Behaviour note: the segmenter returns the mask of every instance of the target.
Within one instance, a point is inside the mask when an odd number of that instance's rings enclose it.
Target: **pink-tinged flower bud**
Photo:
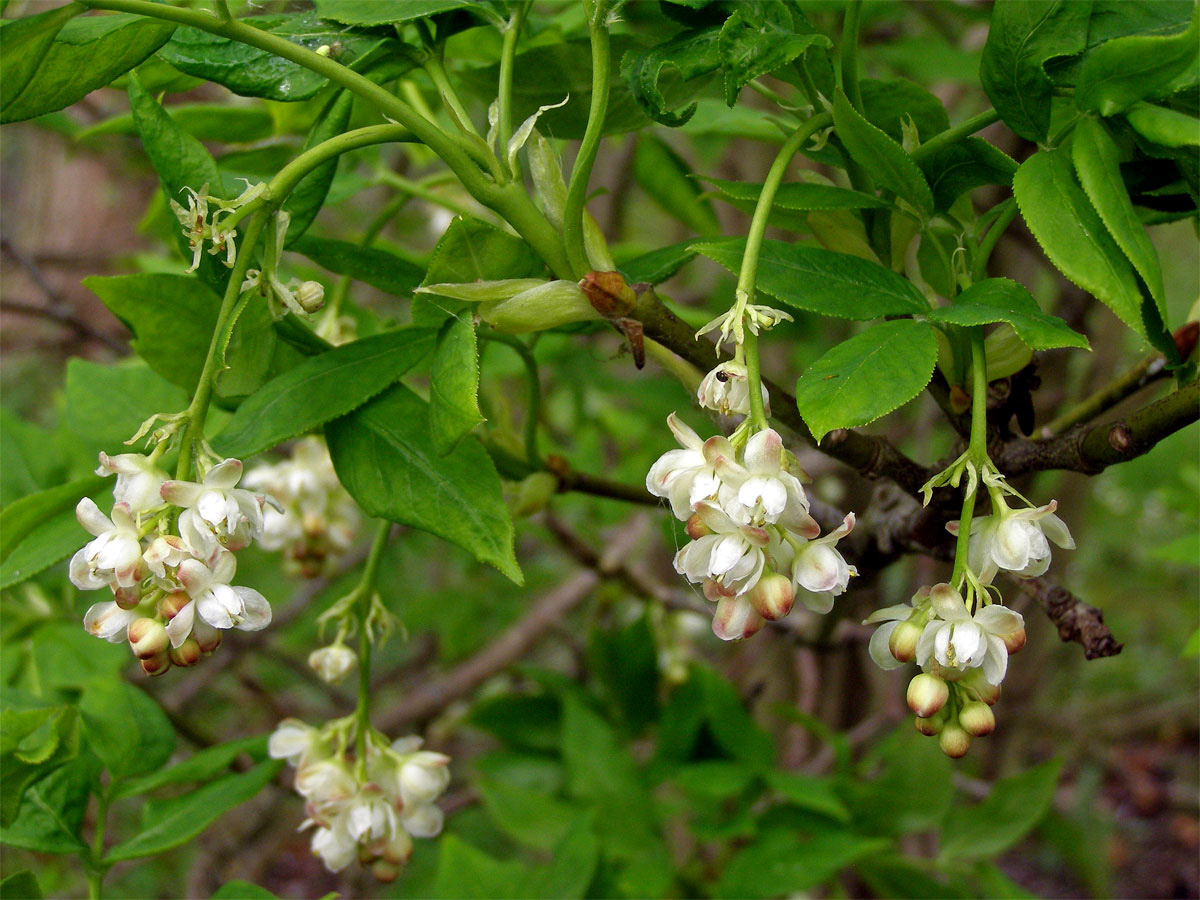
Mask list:
[[[723,597],[718,601],[712,625],[713,633],[722,640],[738,640],[747,638],[758,632],[765,624],[764,620],[744,597]]]
[[[129,587],[113,586],[114,601],[119,608],[126,610],[130,610],[136,608],[141,602],[140,584],[136,584]]]
[[[913,721],[916,729],[919,733],[928,736],[933,736],[938,734],[945,725],[947,718],[943,710],[936,714],[928,718],[915,717]]]
[[[942,709],[949,697],[949,689],[945,681],[938,676],[926,673],[920,673],[912,679],[907,690],[907,702],[911,710],[919,717],[928,718]]]
[[[141,667],[147,676],[157,676],[163,674],[171,668],[171,661],[168,652],[164,651],[154,656],[140,660]]]
[[[213,628],[206,628],[193,630],[192,637],[195,638],[201,650],[204,654],[210,654],[216,650],[221,644],[222,640],[222,635],[220,630]]]
[[[695,513],[687,520],[686,527],[686,531],[690,538],[697,540],[703,537],[714,533],[703,521],[699,513]]]
[[[189,667],[199,662],[203,655],[200,647],[195,638],[190,636],[178,647],[172,647],[168,652],[171,662],[179,667]]]
[[[324,306],[325,291],[323,285],[315,281],[305,281],[299,285],[295,292],[295,297],[299,305],[308,313],[314,313]]]
[[[185,593],[181,592],[176,592],[167,595],[160,600],[158,604],[158,611],[160,615],[169,621],[174,618],[176,614],[191,602],[191,598]]]
[[[382,850],[382,858],[396,866],[402,866],[407,862],[413,851],[413,841],[408,832],[398,828],[391,836]]]
[[[1014,631],[1000,636],[1004,643],[1007,650],[1010,655],[1016,653],[1022,649],[1026,642],[1026,629],[1022,626]]]
[[[923,630],[922,627],[911,621],[904,621],[897,624],[889,638],[888,645],[891,655],[900,662],[911,662],[916,654],[916,648]]]
[[[377,881],[384,883],[389,883],[395,880],[399,873],[400,867],[382,858],[375,861],[371,867],[372,874]]]
[[[163,624],[155,619],[144,617],[134,621],[129,626],[127,635],[133,654],[140,659],[148,659],[156,656],[168,649],[170,642],[167,633]]]
[[[779,573],[769,572],[761,576],[755,587],[748,592],[747,597],[759,615],[768,620],[779,620],[789,613],[793,605],[795,594],[791,579]]]
[[[971,742],[971,737],[956,721],[948,721],[944,726],[939,734],[939,745],[944,754],[952,758],[960,758],[968,752]]]
[[[336,643],[312,652],[308,658],[308,664],[319,676],[324,681],[331,684],[339,682],[349,674],[357,664],[357,657],[353,650],[340,643]]]
[[[982,701],[970,701],[964,705],[958,716],[959,725],[969,734],[976,737],[981,737],[992,733],[995,728],[995,717],[990,707]]]

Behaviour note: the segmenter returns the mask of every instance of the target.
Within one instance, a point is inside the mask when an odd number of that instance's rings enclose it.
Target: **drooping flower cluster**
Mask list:
[[[283,720],[269,739],[268,752],[272,758],[285,759],[296,768],[295,789],[305,800],[307,817],[300,829],[314,827],[310,848],[330,871],[339,871],[355,861],[371,866],[375,878],[390,883],[413,852],[412,838],[432,838],[442,831],[443,815],[435,802],[450,782],[449,756],[420,749],[422,740],[414,735],[389,743],[383,735],[371,728],[365,737],[366,761],[355,759],[347,750],[355,726],[352,719],[338,720],[318,729],[294,719]]]
[[[245,487],[270,495],[279,506],[264,508],[262,534],[259,542],[266,550],[283,550],[285,572],[315,578],[333,571],[352,545],[360,525],[361,517],[357,506],[338,480],[326,445],[320,437],[306,437],[296,442],[289,458],[273,464],[261,464],[248,471],[243,480]]]
[[[271,622],[271,606],[257,590],[232,584],[236,570],[235,553],[263,533],[263,508],[274,502],[267,496],[236,488],[243,468],[239,459],[225,459],[208,468],[201,483],[173,480],[156,465],[156,455],[100,453],[99,475],[117,475],[112,512],[106,516],[89,497],[78,502],[77,519],[95,538],[74,554],[69,566],[70,580],[81,590],[111,589],[114,600],[93,604],[84,616],[84,627],[92,634],[115,643],[127,639],[147,675],[159,675],[174,665],[191,667],[218,647],[223,629],[260,630]]]
[[[855,570],[845,562],[835,544],[855,526],[851,513],[839,528],[821,538],[819,525],[809,514],[809,503],[800,478],[804,474],[774,429],[765,428],[747,436],[745,424],[730,439],[720,435],[703,440],[672,413],[667,423],[682,447],[660,456],[647,475],[647,491],[669,501],[674,514],[685,523],[692,541],[677,553],[673,565],[691,582],[701,584],[706,597],[717,604],[712,631],[724,641],[748,637],[757,632],[767,620],[780,619],[790,611],[797,595],[809,609],[823,614],[832,608],[834,598],[843,592]],[[749,390],[744,366],[728,362],[708,373],[698,392],[701,405],[725,414],[749,412]]]

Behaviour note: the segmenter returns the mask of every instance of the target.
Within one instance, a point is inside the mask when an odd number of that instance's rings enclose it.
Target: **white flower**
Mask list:
[[[432,804],[427,804],[403,810],[400,815],[400,823],[408,833],[414,837],[425,838],[432,838],[439,834],[443,826],[444,816],[440,808]]]
[[[675,569],[693,583],[701,583],[711,579],[724,592],[740,595],[750,590],[761,576],[766,560],[765,549],[771,542],[770,534],[763,528],[737,523],[716,506],[701,502],[696,508],[701,521],[711,533],[691,542],[677,553],[674,559]]]
[[[274,759],[286,759],[292,766],[303,767],[305,763],[323,751],[324,747],[320,730],[294,718],[282,720],[268,739],[268,755]]]
[[[831,611],[835,597],[846,591],[850,577],[857,574],[856,568],[848,565],[839,551],[834,548],[837,542],[852,530],[856,521],[853,513],[848,513],[845,517],[842,525],[822,538],[808,541],[798,549],[792,563],[792,579],[797,594],[809,609],[822,614]]]
[[[349,833],[345,814],[333,818],[328,826],[321,826],[314,832],[311,842],[311,849],[314,855],[318,856],[329,871],[338,872],[358,859],[358,843]]]
[[[864,620],[863,624],[885,623],[873,633],[869,643],[869,654],[874,662],[885,670],[895,669],[906,664],[892,654],[889,645],[892,634],[900,623],[911,619],[915,610],[927,606],[930,588],[924,587],[910,599],[909,603],[899,604],[876,610]]]
[[[739,465],[729,456],[716,457],[714,463],[717,476],[728,491],[720,494],[720,506],[731,519],[746,524],[777,524],[808,537],[817,537],[820,526],[808,515],[809,503],[800,481],[784,467],[784,451],[781,436],[772,429],[763,429],[748,439],[743,454],[744,465]]]
[[[1019,613],[998,605],[985,606],[971,616],[960,593],[948,584],[942,583],[931,588],[930,599],[935,618],[926,625],[917,646],[916,662],[925,669],[932,658],[943,667],[962,670],[981,666],[986,680],[993,685],[1001,684],[1007,669],[1008,653],[1003,637],[1023,627],[1023,620]]]
[[[359,660],[353,650],[340,643],[336,643],[311,652],[308,658],[308,664],[318,675],[321,679],[327,683],[333,684],[342,681],[354,668]]]
[[[973,518],[967,558],[972,570],[984,584],[990,583],[1000,568],[1021,576],[1039,576],[1049,568],[1051,551],[1047,538],[1064,549],[1073,549],[1076,545],[1065,524],[1055,513],[1057,502],[1052,500],[1049,504],[1039,508],[1011,510],[1001,504],[992,516]]]
[[[647,491],[653,495],[666,498],[670,501],[673,513],[681,520],[687,520],[698,502],[714,498],[722,484],[715,470],[716,462],[723,457],[731,460],[735,458],[735,450],[726,438],[717,435],[703,442],[696,433],[672,413],[668,418],[668,425],[683,449],[667,451],[651,466],[646,482]]]
[[[350,835],[356,842],[365,843],[387,839],[397,829],[397,816],[394,808],[377,785],[369,783],[360,788],[358,792],[348,803],[346,810],[346,828]]]
[[[73,555],[69,567],[69,577],[73,584],[83,590],[92,590],[107,586],[130,588],[138,584],[141,578],[142,553],[137,527],[128,505],[121,503],[114,505],[111,516],[105,516],[90,498],[82,498],[76,508],[77,519],[85,529],[96,537]]]
[[[148,456],[133,453],[111,456],[101,451],[99,457],[100,464],[95,474],[104,476],[116,474],[117,478],[113,493],[116,501],[127,505],[133,514],[162,505],[160,489],[168,477]]]
[[[358,788],[357,782],[341,760],[329,759],[321,759],[300,764],[295,779],[295,789],[313,805],[310,814],[323,820],[328,812],[336,809],[356,793]]]
[[[398,777],[399,793],[405,808],[430,804],[448,787],[451,777],[448,767],[451,758],[443,754],[429,751],[419,751],[408,757],[400,767]]]
[[[131,609],[123,609],[117,603],[109,601],[94,604],[87,610],[83,622],[85,629],[91,634],[117,644],[126,639],[128,626],[142,615]]]
[[[226,459],[214,466],[205,476],[202,484],[182,481],[166,481],[161,488],[161,496],[170,503],[185,508],[179,519],[180,534],[199,558],[208,558],[218,546],[233,550],[241,549],[263,530],[262,507],[269,499],[235,487],[241,477],[242,463],[235,459]]]
[[[159,535],[142,554],[142,558],[149,569],[157,578],[163,580],[172,590],[176,586],[173,580],[174,571],[183,561],[193,558],[192,552],[180,537],[173,535]]]
[[[199,560],[191,559],[181,562],[177,570],[180,583],[192,600],[172,618],[166,628],[173,647],[179,647],[191,632],[194,624],[198,625],[197,617],[216,629],[236,628],[247,631],[257,631],[269,625],[272,615],[270,605],[260,593],[248,587],[233,587],[229,583],[235,572],[236,564],[233,554],[226,551],[220,553],[211,569]]]
[[[750,410],[748,373],[745,365],[731,361],[719,365],[705,375],[697,392],[697,400],[702,407],[714,410],[723,415],[740,414],[749,414]],[[761,385],[765,414],[770,415],[769,396],[766,387]]]

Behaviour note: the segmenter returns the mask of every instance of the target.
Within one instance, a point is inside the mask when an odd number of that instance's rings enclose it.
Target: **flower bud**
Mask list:
[[[389,883],[395,880],[399,873],[400,867],[384,859],[380,858],[373,863],[371,867],[372,874],[378,882]]]
[[[926,673],[920,673],[912,679],[907,690],[907,701],[910,708],[918,717],[927,718],[941,710],[949,698],[949,689],[945,681],[938,676]]]
[[[988,735],[994,731],[995,725],[995,717],[990,707],[982,701],[970,701],[964,705],[958,716],[959,725],[969,734],[976,737]]]
[[[541,471],[531,474],[521,481],[515,497],[511,505],[513,515],[519,517],[529,516],[542,511],[558,491],[560,484],[559,478],[551,472]]]
[[[402,866],[407,862],[413,851],[413,841],[408,832],[398,828],[391,836],[382,849],[382,858],[395,866]]]
[[[687,519],[685,529],[690,538],[697,540],[702,537],[710,535],[714,533],[703,521],[699,513],[695,513]]]
[[[1020,651],[1026,643],[1026,629],[1022,626],[1014,631],[1000,636],[1002,639],[1010,655]]]
[[[917,644],[922,633],[923,629],[913,621],[904,621],[897,624],[889,638],[888,644],[891,655],[900,662],[909,662],[915,657]]]
[[[170,642],[163,624],[155,619],[144,617],[132,622],[128,629],[128,638],[133,654],[140,659],[148,659],[154,657],[167,650]]]
[[[128,610],[136,608],[141,602],[140,586],[136,584],[128,588],[114,587],[114,601],[120,609]]]
[[[939,733],[945,725],[947,718],[943,710],[928,718],[915,717],[913,721],[916,729],[919,733],[928,736],[933,736]]]
[[[171,663],[168,652],[164,651],[154,656],[140,660],[141,666],[146,675],[151,676],[161,675],[171,668]]]
[[[169,621],[174,618],[176,614],[191,602],[191,598],[185,593],[181,592],[176,592],[167,595],[160,600],[158,604],[158,611],[161,616]]]
[[[309,314],[313,313],[321,309],[324,305],[325,290],[321,283],[314,281],[305,281],[299,285],[295,292],[295,297],[299,305]]]
[[[215,651],[220,645],[222,641],[221,631],[214,628],[210,628],[197,631],[193,631],[192,635],[196,640],[201,651],[205,654],[209,654]]]
[[[319,676],[324,682],[332,684],[341,681],[357,664],[357,657],[353,650],[340,643],[336,643],[312,652],[308,659],[308,664]]]
[[[767,572],[762,575],[754,587],[748,592],[747,597],[759,615],[768,620],[781,619],[789,613],[794,601],[794,589],[791,579],[779,573]]]
[[[189,636],[179,647],[172,647],[168,652],[171,662],[179,667],[189,667],[199,662],[203,656],[200,646],[194,637]]]
[[[944,754],[952,758],[960,758],[968,752],[971,742],[971,736],[955,721],[951,720],[946,723],[939,734],[939,745]]]

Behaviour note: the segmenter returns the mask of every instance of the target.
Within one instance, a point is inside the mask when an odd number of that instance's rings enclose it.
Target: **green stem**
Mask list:
[[[512,97],[515,53],[520,32],[528,6],[527,2],[519,2],[516,7],[504,31],[499,67],[498,92],[498,113],[499,147],[506,148],[513,134]]]
[[[494,331],[481,331],[478,336],[481,339],[502,344],[511,348],[519,355],[526,368],[528,387],[528,406],[524,427],[524,439],[527,461],[529,465],[538,469],[545,467],[538,448],[538,429],[540,420],[541,394],[540,380],[537,361],[527,344],[514,336]]]
[[[609,96],[609,79],[610,57],[609,35],[605,23],[607,0],[583,0],[588,19],[591,41],[592,75],[592,91],[588,122],[572,171],[566,197],[563,224],[563,239],[574,278],[582,278],[591,268],[584,245],[583,226],[584,208],[590,176],[602,137]]]
[[[469,115],[449,80],[445,71],[440,52],[431,51],[424,63],[424,67],[446,104],[452,112],[457,124],[464,132],[476,137],[480,136]]]
[[[360,634],[359,649],[359,679],[355,715],[356,729],[356,764],[360,779],[366,781],[367,745],[370,728],[370,667],[372,647],[368,622],[371,613],[377,578],[392,525],[389,520],[381,520],[378,524],[360,582],[355,590],[357,596]]]
[[[1013,220],[1017,212],[1016,201],[1010,198],[1001,205],[1007,204],[997,217],[995,221],[983,239],[979,242],[972,265],[972,280],[977,282],[986,278],[987,265],[996,245]]]
[[[857,54],[862,0],[852,0],[847,6],[844,18],[840,53],[842,88],[853,107],[858,111],[862,112],[862,100],[858,74]]]
[[[361,97],[398,124],[408,129],[442,159],[474,197],[503,216],[560,277],[570,277],[571,269],[556,231],[535,206],[522,185],[511,183],[501,186],[479,168],[465,149],[465,140],[448,134],[408,104],[362,75],[285,38],[237,21],[223,22],[207,11],[175,7],[146,0],[82,0],[88,8],[124,12],[183,24],[261,49],[309,69]]]
[[[103,862],[110,788],[102,788],[97,797],[96,823],[90,850],[86,855],[86,866],[89,900],[99,900],[102,896],[102,883],[108,868]]]
[[[735,295],[738,303],[752,304],[755,293],[758,261],[775,196],[791,160],[809,138],[818,130],[829,125],[831,121],[831,114],[823,113],[810,119],[796,130],[780,149],[765,179],[748,232]],[[766,428],[766,420],[761,393],[761,377],[756,336],[746,330],[745,353],[749,382],[750,421],[755,428]]]
[[[982,328],[977,326],[970,329],[972,364],[972,389],[971,434],[968,454],[970,463],[977,466],[987,461],[987,367]],[[964,497],[957,539],[951,583],[959,588],[965,579],[971,525],[978,489]]]
[[[175,476],[179,480],[187,480],[191,473],[195,444],[203,439],[205,421],[211,400],[216,370],[233,324],[233,312],[238,303],[242,284],[268,217],[266,209],[260,209],[250,219],[242,239],[217,317],[217,322],[193,398],[186,411],[186,421],[183,430]]]
[[[429,189],[420,183],[409,179],[385,169],[376,172],[376,180],[407,194],[466,218],[480,218],[476,213],[464,206]]]
[[[919,162],[948,146],[957,142],[1000,120],[999,113],[994,109],[989,109],[966,120],[962,123],[938,134],[915,149],[910,155],[914,161]]]

